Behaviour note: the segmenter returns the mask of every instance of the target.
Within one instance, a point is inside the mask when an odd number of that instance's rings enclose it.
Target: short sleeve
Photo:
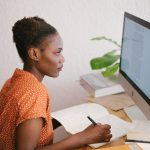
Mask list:
[[[36,90],[36,89],[32,90],[29,90],[22,95],[18,103],[18,117],[16,125],[17,126],[21,123],[27,120],[32,119],[39,118],[43,118],[44,122],[43,126],[46,122],[47,124],[46,108],[47,110],[47,95],[44,90],[40,89]]]

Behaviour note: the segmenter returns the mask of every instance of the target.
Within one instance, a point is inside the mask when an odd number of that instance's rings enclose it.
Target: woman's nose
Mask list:
[[[60,62],[63,63],[65,62],[65,59],[63,55],[61,55],[60,58]]]

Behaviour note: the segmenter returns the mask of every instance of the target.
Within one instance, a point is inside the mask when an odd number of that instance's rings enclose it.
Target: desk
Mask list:
[[[126,137],[126,136],[123,137],[118,139],[118,140],[110,142],[110,143],[100,147],[101,148],[97,148],[96,150],[100,150],[102,148],[114,146],[121,145],[123,145],[125,141]],[[130,121],[129,122],[131,121],[123,110],[115,111],[113,111],[109,109],[107,110],[112,114],[113,114],[126,121]],[[79,149],[76,150],[92,150],[92,148],[88,146],[84,146],[86,147],[83,147]]]

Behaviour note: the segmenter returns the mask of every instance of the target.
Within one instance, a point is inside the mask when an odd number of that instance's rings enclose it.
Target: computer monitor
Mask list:
[[[120,82],[121,84],[124,88],[127,94],[134,100],[137,105],[142,111],[148,120],[149,118],[150,120],[150,23],[126,12],[125,11],[124,17],[124,21],[122,38],[121,55],[120,63],[119,76]]]

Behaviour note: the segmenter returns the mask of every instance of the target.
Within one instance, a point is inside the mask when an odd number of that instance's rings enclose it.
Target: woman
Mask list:
[[[99,124],[94,126],[92,125],[87,128],[83,131],[67,138],[57,143],[53,144],[53,129],[60,125],[59,123],[53,120],[50,115],[50,111],[49,98],[48,93],[46,87],[41,83],[45,75],[52,77],[57,77],[63,66],[64,60],[62,53],[63,47],[61,38],[57,30],[42,19],[38,17],[31,17],[29,18],[24,18],[16,22],[12,29],[13,33],[13,39],[15,43],[18,53],[24,64],[23,69],[16,69],[13,74],[11,78],[6,81],[0,93],[0,149],[9,150],[15,149],[20,150],[35,150],[33,149],[42,150],[72,150],[83,146],[87,144],[99,142],[108,142],[112,136],[110,133],[110,125],[103,125]]]

